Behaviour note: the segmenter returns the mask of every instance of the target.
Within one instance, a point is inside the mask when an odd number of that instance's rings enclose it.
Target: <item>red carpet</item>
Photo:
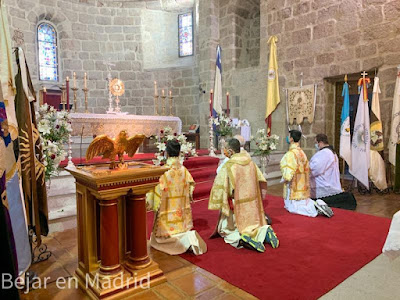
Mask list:
[[[380,254],[390,225],[391,220],[334,208],[335,216],[330,219],[321,216],[313,218],[290,214],[283,207],[283,198],[268,195],[265,204],[265,208],[273,222],[273,227],[281,241],[279,249],[273,249],[267,245],[266,253],[258,253],[245,249],[238,250],[225,243],[222,238],[208,239],[217,221],[218,212],[207,210],[208,201],[201,201],[193,204],[194,227],[204,239],[208,246],[208,253],[197,257],[191,254],[182,254],[183,258],[257,297],[261,299],[316,299],[329,291]],[[148,223],[150,232],[153,217],[149,214]]]

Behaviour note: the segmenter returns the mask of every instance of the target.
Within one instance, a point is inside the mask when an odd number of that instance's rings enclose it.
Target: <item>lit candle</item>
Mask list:
[[[70,111],[69,96],[69,78],[67,75],[66,80],[66,92],[67,102],[66,100],[67,104],[67,109],[68,113]]]
[[[73,72],[73,88],[76,88],[76,74],[77,73]]]
[[[157,83],[158,82],[154,81],[154,96],[158,96]]]
[[[165,92],[163,88],[162,93],[163,98],[165,96]]]
[[[85,71],[84,76],[84,87],[86,90],[87,86],[87,74]]]
[[[213,99],[213,89],[211,89],[210,94],[210,117],[212,117],[212,113]]]
[[[47,91],[46,87],[43,87],[43,104],[47,103],[46,97],[47,95]]]
[[[172,97],[172,91],[169,91],[169,96]]]
[[[228,117],[230,112],[229,107],[229,92],[226,93],[227,101],[227,115]]]

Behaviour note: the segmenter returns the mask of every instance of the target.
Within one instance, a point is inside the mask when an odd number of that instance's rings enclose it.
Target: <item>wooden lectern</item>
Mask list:
[[[92,299],[122,299],[137,292],[142,291],[142,286],[153,286],[166,281],[165,276],[158,266],[148,255],[146,229],[146,207],[145,194],[157,184],[160,177],[168,168],[139,163],[129,163],[127,168],[110,170],[108,165],[97,165],[66,168],[74,177],[76,182],[78,244],[78,268],[76,272],[79,285]]]

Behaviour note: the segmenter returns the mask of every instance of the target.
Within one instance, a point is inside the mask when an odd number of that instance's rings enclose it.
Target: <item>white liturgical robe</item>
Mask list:
[[[311,198],[319,198],[336,195],[342,193],[342,188],[341,188],[339,167],[337,155],[333,151],[328,148],[323,148],[316,153],[310,160],[310,176]]]

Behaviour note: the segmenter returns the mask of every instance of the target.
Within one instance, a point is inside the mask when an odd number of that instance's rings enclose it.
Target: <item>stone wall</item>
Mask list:
[[[261,0],[261,64],[267,63],[268,57],[268,49],[266,43],[270,35],[278,35],[278,55],[281,86],[281,98],[284,99],[283,89],[300,85],[300,74],[304,73],[304,84],[318,83],[317,104],[315,122],[310,126],[307,121],[303,127],[304,133],[308,137],[305,147],[310,150],[313,146],[313,136],[320,132],[326,132],[331,139],[339,133],[334,131],[333,123],[335,114],[334,91],[331,80],[324,80],[333,77],[341,77],[345,74],[358,73],[364,70],[372,70],[377,69],[381,82],[381,109],[384,126],[384,133],[386,142],[390,131],[389,127],[397,64],[400,64],[400,1],[394,0],[278,0]],[[285,104],[283,100],[279,108],[282,113]],[[277,127],[284,127],[284,122],[280,122]],[[259,99],[260,105],[264,99]]]
[[[111,72],[113,77],[118,77],[124,81],[126,90],[125,95],[121,97],[122,110],[139,115],[154,115],[154,88],[153,81],[157,80],[159,89],[172,89],[175,99],[176,114],[182,119],[185,128],[198,117],[198,111],[192,107],[197,104],[198,94],[198,79],[195,60],[183,67],[178,64],[170,64],[168,68],[161,68],[149,71],[144,68],[142,28],[144,23],[144,15],[150,10],[159,10],[164,8],[159,6],[154,6],[155,1],[151,2],[96,0],[4,0],[5,4],[8,9],[11,34],[13,36],[15,30],[22,31],[24,40],[24,48],[35,86],[37,90],[44,84],[38,81],[36,30],[38,23],[44,19],[54,24],[58,32],[60,75],[62,80],[76,72],[79,87],[83,87],[82,79],[85,71],[88,75],[89,101],[89,108],[91,112],[104,113],[108,105],[107,75],[106,60],[116,65]],[[78,94],[80,112],[84,109],[81,90]]]

